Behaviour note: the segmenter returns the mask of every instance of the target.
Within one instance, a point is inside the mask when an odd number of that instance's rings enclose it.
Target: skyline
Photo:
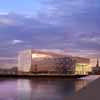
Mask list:
[[[89,0],[37,0],[27,0],[22,1],[18,0],[10,0],[10,2],[5,0],[2,0],[0,4],[0,42],[0,59],[8,58],[9,59],[15,58],[18,52],[23,49],[32,48],[48,50],[59,52],[63,52],[74,55],[90,57],[91,58],[97,58],[100,54],[100,42],[99,44],[100,38],[100,27],[99,29],[100,23],[100,12],[99,14],[100,6],[100,1],[98,0],[93,1]]]

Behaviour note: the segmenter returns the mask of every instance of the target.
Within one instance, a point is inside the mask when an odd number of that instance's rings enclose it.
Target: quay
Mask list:
[[[11,78],[66,78],[67,79],[72,78],[70,79],[74,78],[72,79],[84,77],[89,76],[87,75],[77,75],[71,74],[73,75],[61,74],[17,74],[19,75],[13,74],[5,74],[3,75],[4,74],[0,75],[0,77]]]

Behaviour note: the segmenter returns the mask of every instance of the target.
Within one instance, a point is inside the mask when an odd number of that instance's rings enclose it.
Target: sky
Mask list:
[[[37,49],[51,50],[53,51],[60,52],[64,52],[72,55],[83,56],[95,59],[96,58],[100,56],[100,0],[0,0],[0,59],[11,59],[16,57],[19,51],[30,48]]]

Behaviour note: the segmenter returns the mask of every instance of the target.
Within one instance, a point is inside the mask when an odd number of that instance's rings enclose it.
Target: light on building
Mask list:
[[[32,58],[47,58],[45,57],[51,58],[51,56],[43,54],[32,54]]]

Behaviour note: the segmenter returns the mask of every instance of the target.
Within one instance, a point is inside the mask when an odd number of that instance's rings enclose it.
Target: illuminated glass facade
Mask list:
[[[88,64],[80,63],[76,63],[75,72],[77,74],[89,74],[87,73],[91,71],[90,65]]]
[[[89,71],[90,73],[91,69],[89,62],[90,64],[90,60],[86,58],[83,58],[77,57],[75,58],[74,58],[76,62],[75,65],[75,74],[83,74],[81,75],[86,74],[88,74]]]

